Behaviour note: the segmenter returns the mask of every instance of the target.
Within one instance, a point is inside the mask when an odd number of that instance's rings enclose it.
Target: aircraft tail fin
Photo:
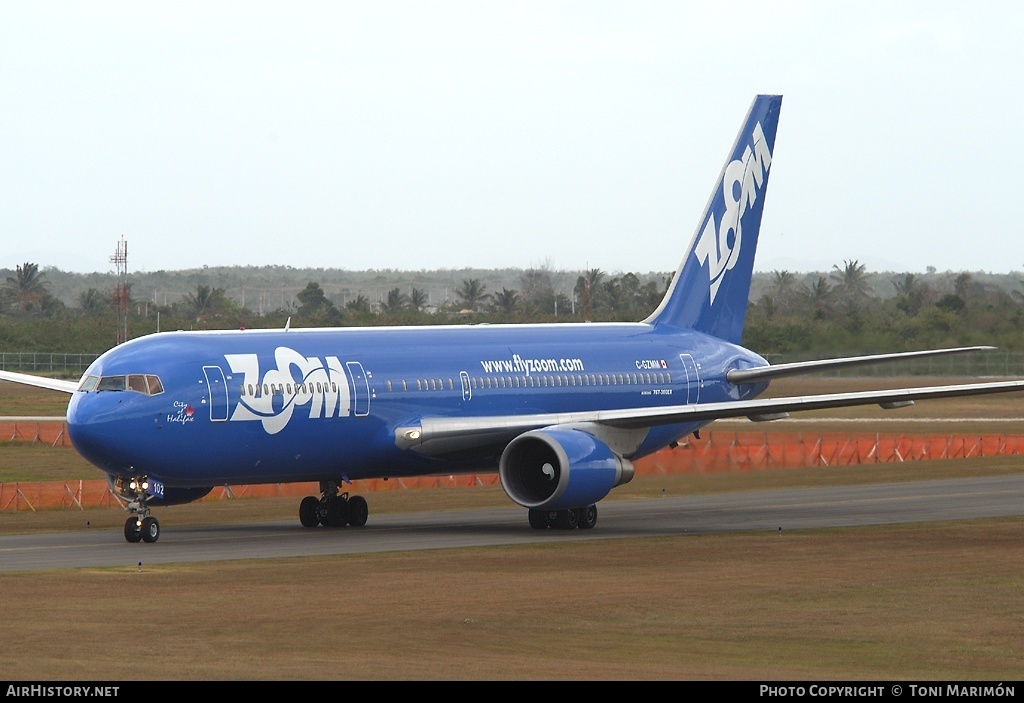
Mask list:
[[[650,324],[692,328],[734,343],[739,343],[742,336],[756,249],[782,100],[782,95],[758,95],[754,100],[709,199],[689,247],[660,305],[645,321]]]

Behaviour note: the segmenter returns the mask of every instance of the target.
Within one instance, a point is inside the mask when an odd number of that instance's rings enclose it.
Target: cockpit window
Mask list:
[[[102,376],[96,389],[98,391],[124,391],[126,388],[126,377],[122,375],[120,376]]]
[[[78,389],[83,392],[98,391],[130,391],[149,396],[156,395],[163,393],[163,386],[158,376],[154,375],[130,374],[132,375],[122,375],[100,376],[89,375],[84,378]]]
[[[146,376],[148,387],[148,395],[157,395],[163,393],[163,388],[162,383],[158,377],[154,375],[148,375]]]

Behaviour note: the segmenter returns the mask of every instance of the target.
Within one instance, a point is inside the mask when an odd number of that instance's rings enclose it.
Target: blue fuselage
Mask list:
[[[310,481],[494,471],[499,458],[493,448],[441,457],[425,455],[396,445],[395,430],[427,418],[483,418],[691,404],[752,398],[763,390],[766,384],[731,385],[724,379],[727,370],[766,365],[761,356],[695,331],[640,324],[597,324],[302,329],[286,331],[167,332],[139,338],[108,351],[88,369],[82,389],[73,394],[67,416],[70,438],[83,456],[108,474],[145,474],[168,485],[191,487],[229,484]],[[642,457],[694,431],[700,424],[652,426],[630,458]]]

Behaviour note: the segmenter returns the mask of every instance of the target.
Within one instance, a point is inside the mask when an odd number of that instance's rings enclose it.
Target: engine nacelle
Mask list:
[[[147,480],[142,488],[145,492],[148,500],[153,501],[153,505],[176,505],[189,503],[203,498],[213,490],[212,486],[195,488],[167,487],[158,481]],[[107,484],[113,493],[130,503],[136,500],[138,488],[133,488],[131,482],[135,479],[107,473]]]
[[[634,469],[632,463],[615,453],[605,444],[588,433],[574,429],[547,428],[524,433],[510,442],[500,457],[499,474],[502,486],[509,497],[518,504],[527,508],[545,510],[561,510],[592,505],[607,495],[611,489],[632,480]]]

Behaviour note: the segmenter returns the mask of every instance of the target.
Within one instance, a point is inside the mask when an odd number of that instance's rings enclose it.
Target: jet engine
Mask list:
[[[502,486],[509,497],[521,506],[541,510],[561,510],[592,505],[607,495],[611,489],[632,480],[634,469],[632,463],[615,453],[604,443],[592,435],[577,429],[545,428],[524,433],[510,442],[500,457],[499,474]]]

